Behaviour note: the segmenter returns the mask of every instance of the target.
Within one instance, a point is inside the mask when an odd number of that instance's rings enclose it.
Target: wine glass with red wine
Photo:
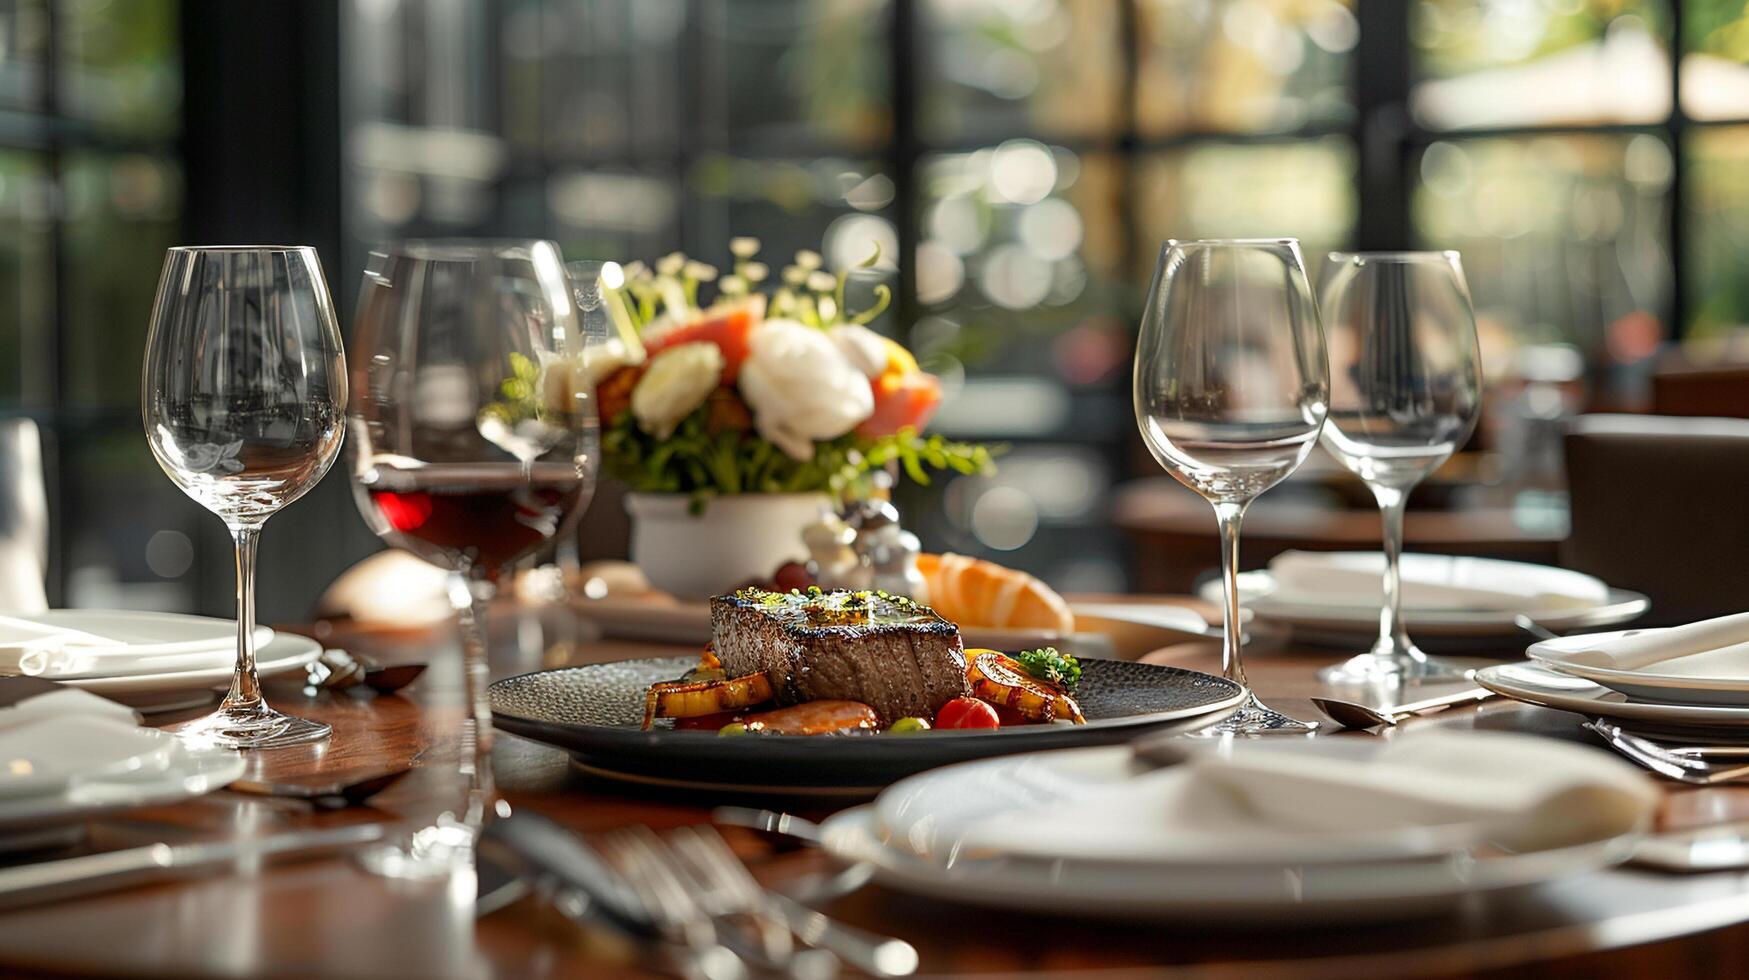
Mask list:
[[[467,856],[482,824],[503,807],[495,796],[489,756],[492,738],[487,682],[486,605],[498,580],[573,525],[591,497],[598,458],[598,429],[588,362],[598,347],[583,333],[558,247],[549,241],[413,241],[370,255],[355,321],[353,382],[359,394],[348,416],[356,503],[373,530],[385,541],[452,572],[451,598],[460,621],[468,713],[461,766],[469,787],[465,807],[414,833],[409,842],[376,851],[365,862],[382,875],[411,878],[442,876]]]

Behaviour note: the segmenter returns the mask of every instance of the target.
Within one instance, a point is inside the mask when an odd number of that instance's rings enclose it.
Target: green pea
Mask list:
[[[926,719],[912,716],[900,718],[890,725],[887,731],[891,734],[910,734],[928,731],[933,727]]]
[[[721,727],[718,732],[718,736],[744,736],[749,734],[749,729],[745,724],[738,722],[732,722]]]

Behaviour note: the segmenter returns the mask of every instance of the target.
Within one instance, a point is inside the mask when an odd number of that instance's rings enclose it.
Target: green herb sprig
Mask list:
[[[1061,653],[1055,647],[1046,647],[1020,652],[1015,658],[1022,668],[1034,677],[1061,688],[1065,691],[1073,693],[1080,679],[1083,670],[1075,657]]]

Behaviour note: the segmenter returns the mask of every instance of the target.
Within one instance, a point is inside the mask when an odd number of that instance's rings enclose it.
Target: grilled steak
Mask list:
[[[969,693],[961,638],[957,627],[918,603],[877,592],[775,593],[748,589],[711,599],[713,648],[731,678],[761,671],[767,675],[780,706],[827,698],[858,701],[870,706],[888,723],[907,715],[932,718],[943,702]]]

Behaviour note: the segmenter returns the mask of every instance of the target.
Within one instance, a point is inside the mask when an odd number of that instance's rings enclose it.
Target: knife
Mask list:
[[[368,824],[330,830],[289,833],[258,839],[172,845],[163,843],[31,864],[0,870],[0,907],[17,907],[106,891],[141,882],[190,876],[199,872],[215,870],[243,859],[315,855],[380,840],[384,832],[382,825]]]

